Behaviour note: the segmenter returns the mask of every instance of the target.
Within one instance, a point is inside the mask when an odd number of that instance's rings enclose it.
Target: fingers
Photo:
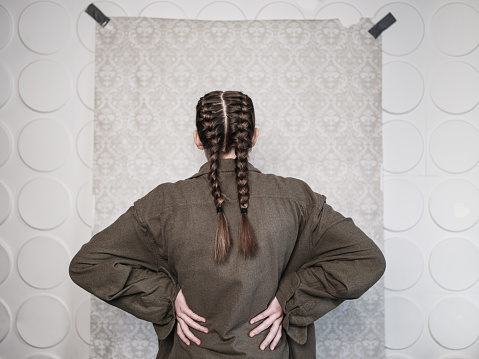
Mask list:
[[[271,326],[271,328],[268,334],[264,340],[260,345],[260,349],[263,350],[271,343],[270,350],[271,348],[272,351],[279,341],[281,337],[282,333],[281,321],[279,320],[275,320]]]
[[[266,318],[262,323],[255,328],[248,334],[252,337],[265,330],[272,325],[275,320],[281,319],[282,321],[283,313],[281,306],[279,308],[271,304],[266,310],[255,317],[250,321],[251,325],[258,321]]]
[[[255,328],[249,333],[250,337],[252,337],[260,333],[270,327],[277,318],[270,316],[259,325]]]
[[[280,323],[277,332],[276,336],[274,337],[273,341],[270,346],[270,349],[273,350],[274,350],[276,346],[279,342],[282,336],[282,326],[280,321]]]
[[[181,330],[181,325],[178,324],[177,327],[177,333],[179,337],[185,344],[189,346],[190,344],[190,342],[185,335],[182,329]]]
[[[269,306],[267,309],[255,317],[250,320],[250,324],[253,324],[263,319],[268,317],[271,314]]]
[[[198,315],[191,310],[185,303],[186,307],[184,308],[182,308],[182,313],[183,313],[188,317],[196,321],[205,322],[206,322],[206,320],[205,318]]]
[[[178,293],[174,303],[175,307],[176,315],[178,323],[177,328],[177,333],[180,338],[186,345],[191,345],[190,341],[192,341],[198,345],[202,342],[191,332],[190,328],[192,328],[205,333],[209,332],[207,328],[197,323],[197,321],[205,323],[206,319],[200,316],[195,313],[189,308],[187,304],[184,295],[181,289]]]
[[[270,304],[267,309],[249,321],[253,324],[263,319],[263,322],[255,328],[248,334],[252,337],[262,332],[268,328],[271,327],[266,337],[260,345],[260,349],[263,350],[269,345],[271,350],[275,348],[279,342],[282,336],[282,322],[284,314],[281,306],[278,301],[276,297],[275,297]]]
[[[186,300],[182,292],[182,290],[180,290],[175,301],[175,309],[178,316],[185,316],[197,321],[204,322],[206,322],[206,319],[198,315],[192,311],[189,307],[186,302]]]
[[[192,341],[199,346],[201,343],[200,339],[195,336],[190,330],[187,324],[180,318],[178,318],[178,324],[180,324],[176,327],[180,327],[181,331],[183,335],[183,339],[181,336],[179,331],[177,329],[177,332],[180,337],[180,338],[185,344],[190,345],[190,340]]]
[[[179,313],[181,314],[177,314],[177,318],[182,320],[186,325],[199,331],[206,333],[208,333],[208,329],[195,321],[189,316],[185,313]],[[199,317],[201,318],[203,322],[205,321],[204,318]]]
[[[268,305],[267,309],[255,317],[250,320],[250,324],[253,324],[276,313],[281,313],[281,315],[283,314],[283,310],[276,297],[275,296],[269,305]]]

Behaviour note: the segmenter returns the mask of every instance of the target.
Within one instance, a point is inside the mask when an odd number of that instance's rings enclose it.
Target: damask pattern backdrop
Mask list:
[[[220,0],[99,0],[94,3],[108,16],[137,16],[207,20],[339,19],[346,27],[355,24],[362,18],[371,18],[375,24],[390,11],[398,21],[381,35],[382,59],[383,176],[385,252],[388,264],[385,276],[385,342],[387,359],[477,359],[479,355],[479,90],[479,4],[477,0]],[[84,242],[91,238],[94,200],[92,194],[95,33],[96,22],[83,11],[93,0],[0,0],[0,359],[88,359],[90,343],[90,295],[68,280],[68,262]],[[264,140],[265,125],[259,122]],[[256,153],[263,151],[259,142]]]
[[[381,81],[382,53],[380,43],[367,32],[374,23],[367,18],[346,29],[338,20],[310,21],[202,21],[115,17],[106,28],[97,27],[95,71],[96,79],[93,186],[96,203],[94,233],[104,228],[141,196],[161,182],[178,180],[193,175],[205,160],[202,153],[195,148],[192,138],[196,103],[200,96],[212,90],[242,90],[254,100],[260,138],[250,161],[263,171],[302,178],[318,192],[325,194],[333,206],[353,218],[382,247],[382,195],[380,184],[382,154],[381,131]],[[383,286],[381,282],[359,300],[346,303],[317,322],[317,358],[380,358],[384,356]],[[145,323],[94,298],[91,309],[91,358],[155,358],[157,342],[151,324]]]

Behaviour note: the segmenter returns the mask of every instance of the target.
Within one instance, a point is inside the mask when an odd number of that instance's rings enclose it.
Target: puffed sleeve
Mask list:
[[[322,206],[312,210],[304,230],[301,236],[303,241],[308,241],[311,255],[299,269],[288,273],[281,279],[276,296],[285,313],[283,327],[290,338],[300,344],[305,344],[307,337],[307,326],[339,305],[345,300],[358,298],[380,279],[385,270],[385,260],[383,254],[375,243],[348,218],[335,211],[327,204],[323,202]]]
[[[175,280],[166,268],[159,265],[159,254],[153,238],[147,228],[139,222],[135,207],[132,207],[108,227],[94,236],[88,243],[84,244],[80,250],[71,261],[69,270],[71,279],[78,285],[102,300],[125,311],[130,313],[139,318],[153,323],[160,339],[166,338],[171,331],[175,323],[174,302],[179,289]]]

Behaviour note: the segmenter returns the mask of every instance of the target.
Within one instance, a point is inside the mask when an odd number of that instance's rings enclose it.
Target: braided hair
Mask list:
[[[203,96],[198,102],[196,109],[196,125],[199,137],[205,150],[210,163],[210,171],[208,175],[208,179],[217,212],[217,228],[215,242],[215,261],[220,264],[226,260],[231,244],[227,221],[223,209],[223,204],[226,197],[221,191],[219,180],[219,159],[221,154],[228,153],[234,149],[236,156],[235,169],[239,203],[241,216],[239,234],[239,249],[245,258],[254,255],[258,246],[248,219],[247,210],[249,202],[248,167],[248,153],[251,148],[255,125],[254,109],[252,101],[247,95],[237,91],[213,91]]]

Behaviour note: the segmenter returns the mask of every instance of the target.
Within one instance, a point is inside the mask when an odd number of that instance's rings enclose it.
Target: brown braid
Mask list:
[[[247,209],[249,205],[248,165],[248,154],[249,150],[252,146],[252,138],[254,131],[254,112],[252,107],[252,103],[246,95],[242,94],[239,105],[236,109],[236,115],[238,119],[234,131],[234,137],[236,160],[235,159],[236,167],[236,178],[240,208],[245,210],[241,211],[241,216],[239,234],[239,243],[241,253],[246,257],[254,255],[257,249],[257,244],[250,225],[247,214]]]
[[[196,122],[199,135],[201,140],[208,155],[210,163],[210,170],[208,178],[216,209],[221,208],[225,200],[225,196],[221,191],[219,180],[219,161],[220,153],[224,145],[224,135],[225,129],[222,121],[217,121],[217,106],[211,106],[211,103],[205,103],[206,94],[197,105],[197,117]],[[230,248],[231,244],[227,221],[223,211],[218,211],[217,216],[217,229],[215,239],[215,260],[219,263],[225,261]]]
[[[220,263],[226,260],[230,245],[230,239],[227,222],[222,208],[225,198],[221,191],[219,181],[219,159],[221,153],[229,153],[234,147],[236,156],[236,177],[241,216],[239,235],[239,245],[241,253],[246,257],[254,255],[257,249],[257,245],[246,212],[249,205],[248,162],[248,153],[252,146],[252,141],[254,130],[254,109],[251,99],[243,93],[234,91],[215,91],[207,94],[198,101],[196,123],[199,136],[210,162],[210,171],[208,177],[211,190],[218,213],[218,219],[215,244],[215,260]]]

